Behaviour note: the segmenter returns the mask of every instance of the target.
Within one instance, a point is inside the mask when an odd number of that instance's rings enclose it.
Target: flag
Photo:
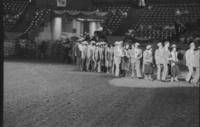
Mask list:
[[[67,0],[57,0],[57,7],[66,7],[67,3]]]

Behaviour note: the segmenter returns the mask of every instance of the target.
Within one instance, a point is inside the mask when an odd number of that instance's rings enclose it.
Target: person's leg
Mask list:
[[[80,61],[80,70],[83,71],[84,61],[85,60],[81,58]]]
[[[112,71],[111,69],[112,72],[111,72],[114,76],[115,72],[115,65],[113,61],[112,64],[112,68],[111,66]]]
[[[143,76],[141,74],[140,61],[137,61],[136,64],[136,74],[138,78],[141,78]]]
[[[86,60],[86,71],[89,71],[90,61],[90,59],[88,57]]]
[[[101,63],[102,62],[98,61],[98,66],[97,64],[98,68],[98,72],[101,72]]]
[[[174,80],[177,81],[178,81],[179,70],[179,66],[177,65],[175,65],[176,69],[175,77]]]
[[[175,77],[176,69],[174,64],[172,67],[171,65],[171,81],[172,83],[175,79]]]
[[[144,74],[144,79],[147,80],[148,80],[148,74]]]
[[[194,68],[196,69],[195,74],[193,79],[193,83],[198,83],[198,82],[200,78],[200,68]]]
[[[193,67],[192,66],[188,66],[188,69],[189,71],[186,77],[186,81],[189,82],[191,79],[193,72]]]
[[[168,63],[167,65],[165,62],[164,67],[162,74],[162,80],[165,81],[168,74]]]
[[[135,76],[135,63],[131,63],[131,77],[134,78]]]
[[[161,65],[159,64],[157,64],[157,80],[161,80],[161,77],[160,79],[161,76],[160,77],[161,74]]]
[[[106,73],[109,73],[109,69],[108,62],[106,59],[105,63],[106,69]]]
[[[119,76],[120,66],[118,65],[121,65],[117,63],[115,64],[116,66],[115,76],[118,77]]]

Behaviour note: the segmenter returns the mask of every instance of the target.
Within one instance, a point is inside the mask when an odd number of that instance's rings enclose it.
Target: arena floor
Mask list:
[[[122,78],[118,79],[106,74],[101,73],[81,72],[78,71],[75,66],[69,65],[44,62],[6,61],[4,64],[4,127],[199,127],[199,87],[184,82],[176,83],[163,83],[156,81],[151,82],[137,79]]]

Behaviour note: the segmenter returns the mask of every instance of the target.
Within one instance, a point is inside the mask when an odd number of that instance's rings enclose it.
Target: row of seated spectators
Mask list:
[[[133,1],[137,1],[135,0],[92,0],[93,2],[97,4],[106,3],[129,3]]]
[[[199,2],[198,0],[147,0],[145,1],[149,4],[159,4],[157,3],[162,4],[182,4],[187,3],[185,4],[195,3],[195,4]]]
[[[175,23],[177,20],[181,22],[182,24],[186,24],[189,22],[193,22],[197,20],[200,16],[200,13],[199,4],[153,4],[153,5],[143,9],[143,11],[139,17],[138,22],[138,23],[134,25],[133,29],[135,30],[138,35],[137,36],[160,39],[171,38],[172,38],[177,34],[178,34],[177,29],[175,25]]]
[[[3,5],[5,13],[9,13],[12,12],[10,13],[14,12],[18,13],[23,11],[25,9],[29,2],[28,0],[4,0],[3,3]]]
[[[172,38],[176,33],[175,28],[174,26],[164,25],[166,26],[162,25],[155,25],[157,24],[151,25],[144,25],[140,24],[140,25],[135,26],[134,31],[134,35],[138,37],[150,38],[159,39],[168,39],[166,38],[170,39],[168,38],[172,39]]]
[[[113,32],[115,32],[123,22],[126,17],[128,16],[128,12],[130,8],[130,5],[126,4],[115,4],[111,5],[107,4],[102,4],[98,6],[98,10],[100,11],[109,12],[109,14],[107,20],[105,22],[103,27],[105,28],[103,29],[108,29],[112,31]]]
[[[168,4],[164,5],[160,4],[156,4],[154,5],[144,9],[144,11],[141,16],[140,14],[140,18],[139,22],[144,23],[152,24],[153,23],[157,23],[161,24],[163,23],[167,25],[174,23],[177,19],[179,19],[183,22],[188,22],[194,21],[200,17],[200,5],[196,4],[177,4]]]

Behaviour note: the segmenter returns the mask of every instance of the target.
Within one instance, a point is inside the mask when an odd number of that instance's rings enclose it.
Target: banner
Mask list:
[[[57,0],[57,7],[66,7],[67,3],[67,0]]]

